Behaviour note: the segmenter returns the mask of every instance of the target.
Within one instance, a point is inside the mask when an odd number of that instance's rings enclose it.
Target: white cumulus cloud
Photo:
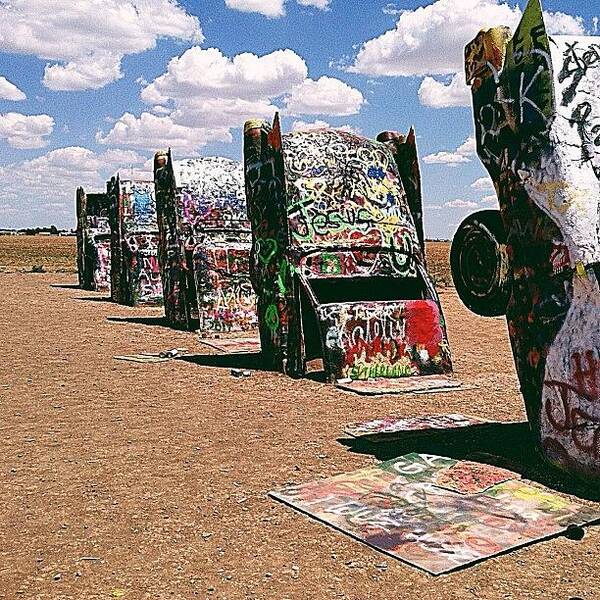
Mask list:
[[[456,200],[449,201],[444,203],[444,207],[466,209],[471,208],[475,208],[479,205],[475,202],[461,199],[454,199]]]
[[[150,106],[150,110],[137,117],[129,113],[124,114],[107,134],[99,133],[97,139],[100,143],[152,148],[168,146],[192,152],[213,141],[228,142],[232,140],[231,129],[242,127],[245,120],[252,118],[271,119],[284,103],[284,112],[296,115],[348,115],[357,113],[364,102],[362,93],[337,79],[324,77],[315,82],[308,78],[308,68],[303,58],[288,48],[260,56],[250,53],[227,57],[219,49],[192,47],[170,61],[166,71],[142,89],[141,99]]]
[[[295,88],[286,100],[287,111],[291,114],[296,115],[304,114],[311,115],[319,115],[323,114],[330,115],[345,116],[358,113],[365,102],[365,98],[361,92],[338,79],[324,76],[315,81],[307,79],[299,86]]]
[[[312,122],[307,122],[300,120],[294,121],[292,125],[292,131],[310,131],[327,128],[331,128],[359,135],[361,134],[361,129],[348,125],[334,126],[327,122],[318,119]]]
[[[171,38],[197,42],[203,39],[198,18],[189,14],[174,0],[77,0],[55,0],[44,2],[37,0],[15,0],[11,2],[0,2],[0,52],[34,55],[53,62],[45,67],[43,84],[53,90],[75,90],[98,89],[122,77],[121,62],[126,55],[141,53],[154,47],[159,38]]]
[[[303,58],[291,50],[280,50],[261,56],[250,53],[243,53],[230,58],[223,55],[221,51],[215,48],[203,49],[199,47],[193,47],[171,60],[165,73],[157,78],[142,91],[142,100],[149,103],[160,104],[171,99],[182,102],[189,98],[238,98],[246,100],[253,100],[279,96],[294,86],[302,83],[308,74],[308,69]]]
[[[276,18],[285,15],[284,0],[225,0],[226,7],[243,12],[252,12],[259,13],[270,18]]]
[[[492,181],[490,177],[487,176],[476,179],[470,186],[470,187],[478,191],[491,191],[495,189]]]
[[[431,4],[411,10],[401,10],[395,27],[374,38],[363,43],[348,71],[372,76],[417,76],[426,77],[419,90],[420,100],[426,107],[439,108],[470,105],[470,95],[464,83],[463,67],[464,47],[483,28],[505,25],[515,29],[522,15],[520,8],[502,0],[437,0]],[[545,21],[550,34],[581,35],[585,33],[584,20],[580,17],[558,12],[545,12]],[[444,84],[430,76],[440,76],[453,75],[449,84]]]
[[[181,152],[192,154],[199,148],[211,142],[219,141],[224,142],[232,142],[231,134],[227,128],[216,128],[188,127],[175,123],[170,116],[159,116],[145,112],[138,118],[130,113],[125,113],[114,125],[110,132],[105,135],[99,131],[95,139],[101,144],[130,146],[143,149],[156,150],[163,147],[170,147]]]
[[[422,105],[433,108],[441,108],[471,106],[471,89],[466,85],[465,76],[462,72],[454,75],[449,82],[446,84],[428,76],[424,78],[419,88],[418,93],[419,98]]]
[[[8,144],[14,148],[21,149],[34,149],[44,147],[48,143],[47,138],[53,131],[55,123],[52,117],[44,114],[40,115],[24,115],[20,113],[13,112],[9,112],[4,114],[0,114],[0,139],[6,140]]]
[[[72,227],[75,223],[75,189],[81,185],[89,191],[100,191],[105,189],[106,180],[113,174],[122,168],[127,175],[130,167],[143,165],[146,159],[132,150],[112,149],[102,153],[97,153],[82,147],[75,146],[56,149],[33,159],[0,167],[0,205],[6,206],[11,216],[11,226],[19,227],[54,223],[61,227]]]
[[[254,13],[261,14],[269,18],[278,18],[286,15],[285,4],[285,0],[225,0],[225,5],[229,8],[243,12]],[[330,7],[331,0],[296,0],[299,6],[303,6],[316,8],[320,10],[326,10]]]
[[[316,8],[322,10],[328,9],[331,2],[331,0],[297,0],[297,3],[302,6],[308,6]]]
[[[458,166],[459,164],[471,162],[471,157],[476,153],[476,142],[474,137],[468,137],[463,144],[461,144],[454,152],[442,151],[424,156],[422,161],[427,164],[443,164],[452,167]]]
[[[18,87],[9,81],[4,77],[0,76],[0,99],[12,101],[21,101],[26,99],[25,93],[21,91]]]
[[[369,40],[362,45],[353,64],[348,70],[371,75],[417,76],[455,74],[463,71],[464,46],[483,28],[506,25],[515,30],[522,13],[518,7],[512,7],[502,0],[437,0],[431,4],[412,10],[402,11],[394,28],[373,39]],[[547,27],[551,33],[581,35],[585,31],[582,18],[562,13],[545,13]]]

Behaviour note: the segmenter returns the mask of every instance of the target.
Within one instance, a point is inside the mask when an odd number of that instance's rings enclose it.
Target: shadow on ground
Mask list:
[[[50,284],[51,289],[52,288],[65,289],[83,289],[77,284]]]
[[[92,296],[88,297],[80,297],[72,298],[73,300],[82,301],[103,302],[113,302],[111,298],[109,297],[104,296],[100,297],[96,296]]]
[[[417,432],[395,433],[393,441],[378,438],[382,441],[375,441],[364,438],[341,438],[337,441],[348,447],[351,452],[371,455],[383,461],[414,452],[445,456],[460,460],[470,460],[506,468],[520,474],[525,478],[539,483],[549,488],[593,501],[600,501],[600,491],[553,468],[546,463],[536,449],[534,440],[527,422],[517,423],[494,423],[484,426],[474,426],[457,429],[437,430],[424,433]]]
[[[175,359],[180,360],[201,366],[235,369],[243,369],[267,371],[263,363],[261,353],[236,353],[232,354],[198,354],[181,356]]]
[[[122,317],[116,316],[110,317],[110,316],[106,319],[111,322],[143,325],[150,326],[155,326],[164,327],[170,329],[174,329],[169,323],[165,316],[147,317]]]

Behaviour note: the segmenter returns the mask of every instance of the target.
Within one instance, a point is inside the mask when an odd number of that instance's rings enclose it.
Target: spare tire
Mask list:
[[[460,225],[453,239],[450,257],[451,269],[455,287],[460,298],[469,309],[480,316],[496,316],[505,315],[512,287],[512,272],[506,246],[506,236],[500,212],[496,210],[484,210],[469,215]]]

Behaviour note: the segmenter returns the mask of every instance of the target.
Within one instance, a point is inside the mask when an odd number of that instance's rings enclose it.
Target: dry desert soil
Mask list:
[[[291,482],[304,482],[375,464],[377,460],[415,451],[459,457],[486,457],[564,493],[567,489],[537,464],[526,427],[516,424],[469,437],[444,435],[377,446],[351,445],[343,437],[343,424],[391,414],[411,416],[427,413],[462,412],[500,421],[523,421],[524,414],[503,319],[477,318],[463,307],[452,288],[442,288],[441,296],[446,315],[457,377],[470,387],[457,393],[364,397],[341,392],[315,378],[300,380],[258,370],[256,357],[227,358],[208,355],[193,335],[165,328],[160,309],[134,309],[115,305],[98,294],[76,289],[73,270],[73,240],[38,240],[0,241],[0,429],[0,598],[83,599],[390,599],[462,600],[467,599],[562,600],[599,598],[600,527],[590,527],[581,542],[560,537],[511,552],[450,575],[432,577],[381,554],[268,498],[267,493]],[[186,346],[195,357],[158,364],[137,364],[113,360],[114,355],[160,350]],[[229,375],[232,366],[250,367],[253,376],[239,380]],[[45,264],[49,273],[27,273],[33,264]],[[568,490],[590,499],[594,493],[572,487]]]

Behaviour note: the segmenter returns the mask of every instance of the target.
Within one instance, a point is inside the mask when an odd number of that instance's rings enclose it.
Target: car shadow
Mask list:
[[[166,317],[164,316],[151,316],[129,317],[111,316],[107,317],[107,321],[118,323],[124,323],[141,325],[162,327],[170,329],[174,329],[169,323]]]
[[[63,289],[79,289],[83,290],[83,288],[81,288],[79,284],[50,284],[51,289],[52,288]]]
[[[92,297],[78,297],[72,298],[73,300],[80,301],[102,302],[113,302],[113,300],[109,297],[104,296],[100,297],[94,296],[90,296]]]
[[[270,371],[265,366],[263,362],[261,353],[232,353],[230,354],[196,354],[177,357],[176,360],[184,361],[200,366],[235,369],[242,369],[262,371]]]
[[[539,483],[553,490],[574,495],[589,500],[600,501],[600,490],[595,486],[588,485],[551,466],[545,462],[536,448],[535,441],[527,422],[503,423],[498,422],[482,426],[471,426],[458,429],[432,430],[425,432],[413,432],[393,433],[394,440],[386,440],[383,435],[378,441],[366,438],[341,438],[337,441],[349,448],[350,452],[369,455],[383,461],[398,457],[412,452],[445,456],[459,460],[471,460],[508,469],[521,475],[526,479]]]

